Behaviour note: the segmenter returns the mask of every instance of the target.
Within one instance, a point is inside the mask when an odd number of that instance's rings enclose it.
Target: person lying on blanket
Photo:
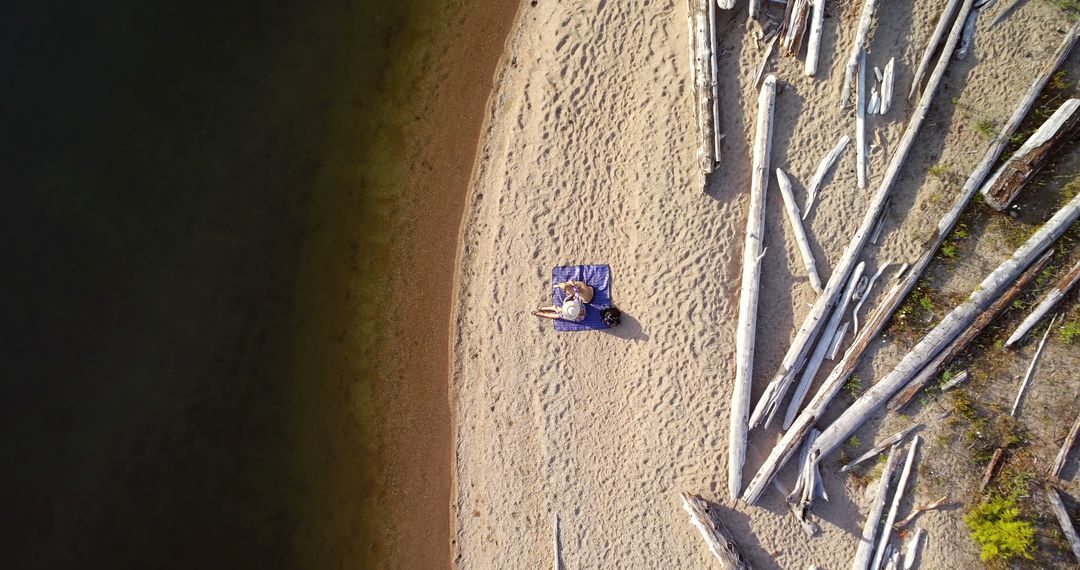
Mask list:
[[[551,319],[560,319],[575,322],[581,322],[585,317],[585,303],[589,303],[593,299],[594,293],[593,288],[581,281],[566,281],[553,286],[562,290],[566,295],[561,307],[553,305],[539,308],[532,314],[536,316]]]

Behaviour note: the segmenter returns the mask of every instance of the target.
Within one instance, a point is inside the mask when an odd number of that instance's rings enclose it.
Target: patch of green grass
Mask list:
[[[859,448],[861,442],[859,438],[855,435],[854,435],[847,441],[846,445],[853,450]]]
[[[977,417],[977,409],[967,390],[956,390],[951,392],[951,397],[954,407],[954,412],[957,417],[969,421],[974,421]]]
[[[1074,343],[1078,339],[1080,339],[1080,322],[1074,321],[1069,321],[1062,326],[1058,331],[1063,342],[1070,344]]]
[[[946,242],[942,246],[939,252],[941,258],[947,261],[955,261],[959,258],[956,244]],[[932,310],[932,301],[930,307],[926,310]],[[920,299],[920,304],[922,304],[922,299]]]
[[[1050,4],[1055,6],[1062,10],[1070,21],[1074,21],[1080,17],[1080,0],[1047,0]]]
[[[1031,559],[1035,546],[1035,530],[1031,522],[1020,517],[1020,512],[1013,497],[995,496],[973,508],[971,512],[965,516],[965,522],[972,531],[971,538],[981,547],[981,559],[985,562],[1000,560],[1006,562],[1020,557]]]
[[[987,118],[982,118],[976,121],[975,126],[976,129],[979,133],[988,138],[995,138],[997,135],[997,126],[995,121]]]
[[[848,379],[843,386],[844,392],[856,399],[862,392],[863,386],[861,378],[856,374],[852,374]]]
[[[934,303],[932,299],[927,291],[924,290],[919,292],[916,298],[917,302],[923,310],[928,312],[932,312],[934,308]]]
[[[947,170],[944,165],[940,164],[936,164],[928,169],[928,174],[936,178],[944,179],[947,173]]]

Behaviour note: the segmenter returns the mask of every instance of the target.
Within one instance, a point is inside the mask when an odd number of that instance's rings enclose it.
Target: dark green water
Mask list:
[[[9,568],[310,568],[371,566],[382,553],[370,536],[379,513],[377,456],[370,411],[372,384],[377,382],[377,318],[357,327],[392,260],[386,254],[398,199],[393,162],[401,158],[402,90],[426,62],[400,59],[410,46],[426,40],[420,2],[319,0],[263,2],[138,1],[42,2],[5,3],[0,10],[0,168],[4,335],[0,348],[0,462],[0,565]]]

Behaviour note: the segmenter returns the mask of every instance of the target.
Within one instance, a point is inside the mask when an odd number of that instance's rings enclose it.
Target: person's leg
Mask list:
[[[532,314],[538,317],[552,319],[557,319],[561,318],[561,313],[553,306],[549,306],[545,307],[542,307],[533,312]]]

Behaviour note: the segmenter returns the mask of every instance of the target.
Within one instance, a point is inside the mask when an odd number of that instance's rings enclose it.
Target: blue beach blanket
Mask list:
[[[562,289],[554,289],[555,284],[570,281],[581,281],[594,288],[594,296],[591,302],[584,305],[586,313],[584,320],[577,322],[562,320],[554,320],[554,327],[556,331],[564,332],[569,331],[598,330],[609,328],[601,321],[601,311],[606,308],[611,307],[611,278],[609,265],[577,265],[573,266],[561,266],[553,268],[551,282],[553,289],[554,305],[561,306],[566,296]]]

